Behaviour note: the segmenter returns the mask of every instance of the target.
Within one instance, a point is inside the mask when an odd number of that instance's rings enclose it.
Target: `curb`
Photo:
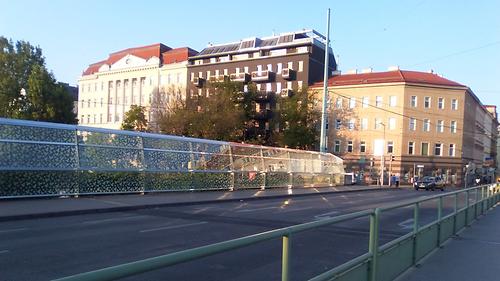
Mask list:
[[[247,197],[224,199],[215,199],[196,201],[175,202],[151,204],[134,205],[115,207],[108,207],[92,209],[73,210],[54,212],[39,213],[5,216],[0,216],[0,222],[22,220],[41,218],[61,217],[78,215],[103,213],[120,212],[136,210],[151,209],[163,207],[169,207],[182,206],[206,204],[219,203],[228,203],[232,202],[274,199],[296,197],[301,197],[339,193],[347,193],[371,191],[401,190],[401,188],[391,188],[387,187],[381,188],[375,187],[377,188],[368,188],[347,190],[331,191],[297,194],[288,194],[272,195],[260,197]]]

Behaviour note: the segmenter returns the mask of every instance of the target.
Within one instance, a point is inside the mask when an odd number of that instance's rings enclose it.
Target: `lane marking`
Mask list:
[[[415,221],[411,218],[406,220],[405,220],[399,223],[398,226],[399,226],[403,229],[412,229],[413,227],[413,221]]]
[[[311,209],[313,209],[313,207],[305,207],[301,208],[295,208],[297,209],[290,208],[282,209],[284,210],[280,212],[282,213],[297,211],[301,211]]]
[[[8,250],[0,250],[0,254],[8,253],[10,251]]]
[[[272,207],[268,207],[258,208],[242,210],[235,211],[238,213],[251,212],[264,210],[273,209],[278,209],[281,207],[274,206]]]
[[[330,211],[330,212],[319,214],[314,216],[314,219],[317,220],[325,219],[330,218],[333,216],[334,217],[335,215],[341,213],[338,211]]]
[[[82,222],[82,224],[95,224],[105,222],[115,221],[131,219],[135,218],[144,217],[148,217],[143,215],[139,215],[137,216],[129,216],[123,217],[111,218],[98,220],[94,220],[86,221]]]
[[[15,228],[17,229],[12,229],[0,230],[0,233],[5,233],[14,232],[27,230],[29,228]]]
[[[194,223],[178,225],[166,226],[157,228],[142,230],[138,232],[143,233],[144,233],[156,231],[174,229],[187,227],[199,225],[206,224],[209,222],[202,222]]]

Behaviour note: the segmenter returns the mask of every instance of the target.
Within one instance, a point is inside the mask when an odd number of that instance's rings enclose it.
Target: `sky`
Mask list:
[[[341,70],[372,68],[376,71],[386,71],[387,67],[396,65],[405,70],[427,71],[431,70],[449,79],[469,86],[484,104],[500,105],[500,1],[496,0],[473,1],[455,0],[433,1],[429,0],[301,1],[233,1],[177,1],[59,0],[0,0],[0,35],[15,40],[25,40],[42,48],[48,68],[53,72],[57,80],[75,85],[83,70],[90,64],[107,58],[109,53],[132,47],[161,43],[174,48],[187,46],[200,51],[210,42],[214,44],[238,41],[243,38],[255,36],[259,37],[304,29],[314,29],[326,35],[326,9],[331,8],[331,19],[330,32],[331,44]]]

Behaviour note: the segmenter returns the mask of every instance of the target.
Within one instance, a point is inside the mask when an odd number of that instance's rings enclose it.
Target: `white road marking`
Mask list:
[[[142,233],[151,232],[156,231],[174,229],[188,227],[193,226],[200,225],[208,223],[209,222],[199,222],[197,223],[192,223],[188,224],[176,225],[166,226],[157,228],[142,230],[138,232]]]
[[[329,212],[317,215],[314,216],[315,220],[318,220],[330,218],[333,216],[334,216],[340,212],[338,211],[332,211],[330,212]]]
[[[8,253],[10,251],[8,250],[0,250],[0,254]]]
[[[311,209],[313,209],[313,207],[305,207],[303,208],[295,208],[297,209],[290,208],[282,209],[284,210],[280,213],[282,213],[297,211],[301,211]]]
[[[274,209],[278,209],[281,207],[272,206],[274,207],[269,207],[257,208],[241,210],[236,211],[237,213],[250,212],[258,211],[263,210]]]
[[[134,219],[132,218],[147,217],[143,215],[139,215],[141,216],[132,216],[120,217],[97,220],[93,220],[87,221],[82,222],[82,224],[95,224],[105,222],[117,221],[121,220]]]
[[[413,227],[413,221],[415,221],[411,218],[406,220],[405,220],[399,223],[398,225],[403,229],[412,229]]]
[[[0,233],[5,233],[14,232],[26,230],[29,228],[15,228],[17,229],[12,229],[0,230]]]

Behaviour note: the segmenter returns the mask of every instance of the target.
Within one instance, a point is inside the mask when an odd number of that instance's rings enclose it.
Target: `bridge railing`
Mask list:
[[[387,281],[392,280],[409,268],[415,265],[423,258],[478,217],[494,207],[500,200],[500,185],[492,184],[465,189],[434,196],[430,196],[400,203],[380,208],[372,209],[283,228],[222,242],[150,258],[62,278],[56,281],[94,281],[115,280],[163,268],[217,254],[245,247],[280,237],[282,241],[281,254],[281,277],[282,281],[292,280],[291,260],[301,253],[293,252],[293,256],[290,251],[293,235],[297,233],[343,222],[369,217],[369,242],[367,252],[351,260],[309,279],[311,281],[341,280],[372,281]],[[380,227],[380,220],[385,213],[395,209],[413,207],[413,226],[410,232],[383,245],[379,245]],[[423,203],[435,203],[436,219],[426,224],[420,219],[421,207]],[[454,200],[453,209],[449,214],[444,214],[443,200],[450,198]],[[461,195],[465,200],[461,202]]]
[[[0,198],[97,194],[154,192],[188,190],[223,190],[302,186],[330,186],[343,183],[343,161],[332,154],[191,138],[89,127],[0,118]]]

